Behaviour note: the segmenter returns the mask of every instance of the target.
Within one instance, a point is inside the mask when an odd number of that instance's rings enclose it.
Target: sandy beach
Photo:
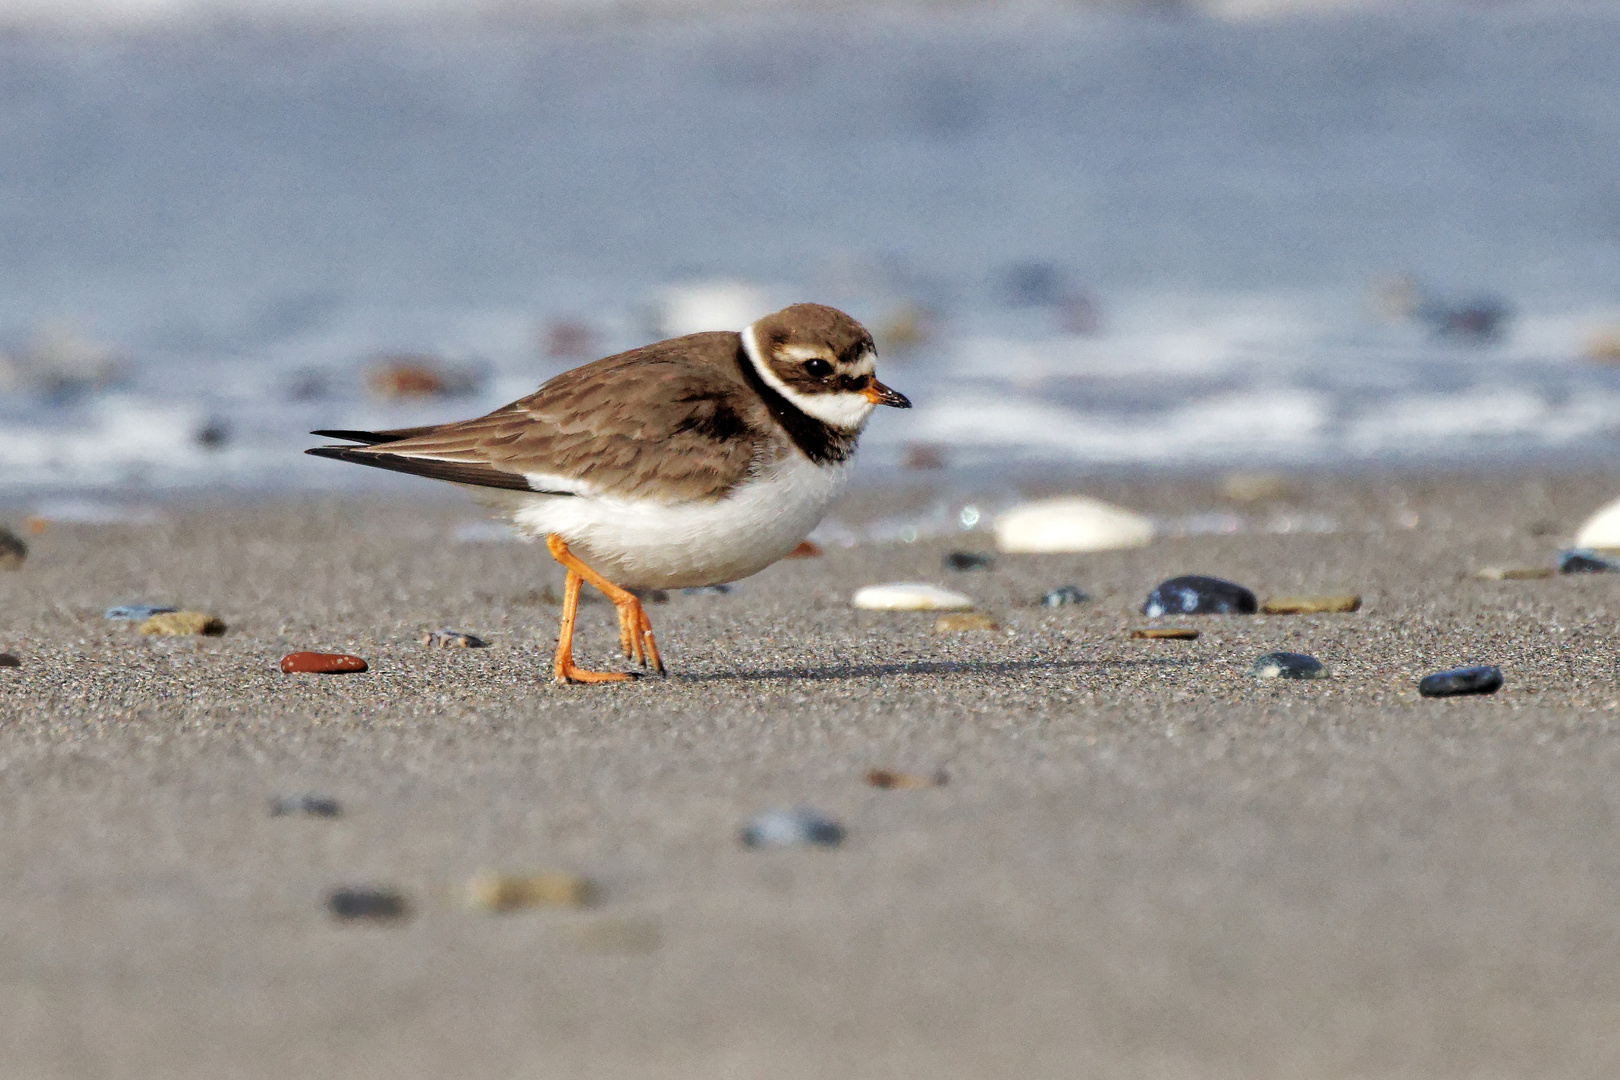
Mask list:
[[[1165,518],[1223,509],[1260,522],[1279,510],[1332,516],[1336,532],[1186,536],[1131,551],[1081,556],[1000,556],[989,573],[943,570],[946,550],[990,548],[988,535],[842,548],[774,567],[723,595],[677,595],[649,609],[672,676],[602,689],[548,684],[560,574],[538,546],[455,542],[477,509],[457,497],[175,503],[144,525],[49,524],[21,571],[0,573],[0,647],[22,660],[0,679],[0,1076],[11,1077],[1070,1077],[1600,1077],[1620,1071],[1620,739],[1620,575],[1485,582],[1482,565],[1550,565],[1584,516],[1620,491],[1612,472],[1296,476],[1276,504],[1229,505],[1214,478],[1097,481],[1083,490]],[[1196,642],[1130,640],[1148,589],[1178,573],[1215,573],[1266,594],[1359,592],[1359,613],[1166,620],[1203,631]],[[457,899],[468,876],[486,870],[570,870],[600,886],[591,908],[489,915]],[[932,615],[856,612],[848,600],[858,585],[925,580],[969,592],[1002,629],[939,635]],[[848,829],[840,849],[747,850],[737,832],[760,809],[816,806]],[[209,611],[230,625],[221,638],[146,638],[101,612],[137,600]],[[410,899],[409,919],[372,926],[340,923],[322,903],[333,887],[386,884]],[[1507,686],[1489,698],[1422,700],[1418,677],[1468,662],[1500,665]],[[1276,648],[1310,652],[1333,669],[1324,683],[1256,682],[1250,663]],[[361,676],[283,676],[275,662],[295,649],[354,652],[372,664]],[[931,501],[929,490],[864,490],[839,512],[850,521]],[[311,792],[341,800],[338,818],[270,816],[271,797]],[[873,766],[949,775],[940,788],[885,792],[862,781]],[[611,662],[611,608],[585,608],[581,659]],[[487,637],[487,650],[428,650],[418,639],[441,626]],[[1072,582],[1094,598],[1080,607],[1038,608],[1041,593]]]

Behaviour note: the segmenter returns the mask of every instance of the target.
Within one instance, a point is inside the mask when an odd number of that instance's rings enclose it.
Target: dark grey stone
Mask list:
[[[1561,552],[1559,559],[1559,573],[1564,574],[1583,574],[1620,572],[1620,561],[1592,550],[1576,548]]]
[[[1263,655],[1257,659],[1252,667],[1252,674],[1261,679],[1278,678],[1302,680],[1329,678],[1329,671],[1320,661],[1308,655],[1294,652],[1271,652]]]
[[[21,666],[21,661],[15,656],[9,653],[0,653],[0,668],[17,668]]]
[[[286,816],[303,815],[321,817],[336,817],[341,815],[341,804],[335,798],[311,794],[273,797],[270,802],[270,815],[275,816]]]
[[[1142,609],[1143,613],[1150,618],[1166,615],[1207,614],[1254,614],[1258,609],[1258,602],[1254,593],[1246,588],[1222,579],[1197,575],[1185,575],[1169,579],[1152,589]]]
[[[115,606],[108,609],[104,612],[104,618],[111,620],[143,622],[154,615],[174,612],[178,610],[175,606],[131,604]]]
[[[0,527],[0,568],[15,570],[22,566],[28,553],[28,546],[22,539],[7,529]]]
[[[338,888],[327,895],[326,907],[338,918],[346,920],[395,920],[405,918],[409,913],[409,904],[402,894],[393,890],[365,887]]]
[[[1502,670],[1493,666],[1472,666],[1431,674],[1419,682],[1419,693],[1426,697],[1438,697],[1493,693],[1502,687],[1504,680]]]
[[[944,564],[946,568],[955,571],[987,571],[993,568],[994,560],[990,554],[981,552],[953,551],[944,556]]]
[[[1044,607],[1056,607],[1080,604],[1086,602],[1090,599],[1089,595],[1075,585],[1065,585],[1056,588],[1044,595],[1039,603]]]
[[[748,847],[780,847],[801,845],[820,846],[836,846],[844,840],[845,832],[841,825],[810,807],[799,807],[792,810],[770,810],[759,815],[741,831],[741,840]]]

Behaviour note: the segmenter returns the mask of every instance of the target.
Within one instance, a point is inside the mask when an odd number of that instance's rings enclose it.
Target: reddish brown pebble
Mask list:
[[[1130,635],[1132,638],[1143,639],[1193,640],[1199,638],[1200,631],[1188,628],[1150,628],[1133,630]]]
[[[331,674],[363,672],[369,670],[366,661],[359,657],[346,654],[326,654],[310,652],[296,652],[281,658],[280,668],[283,673],[310,673]]]
[[[916,789],[940,786],[947,782],[947,775],[942,769],[930,775],[920,775],[875,768],[868,771],[864,776],[868,784],[881,789]]]
[[[791,559],[815,558],[822,555],[822,548],[811,540],[804,540],[785,557]]]

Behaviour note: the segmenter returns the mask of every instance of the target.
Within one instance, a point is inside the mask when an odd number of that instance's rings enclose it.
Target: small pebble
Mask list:
[[[943,770],[927,775],[915,774],[875,768],[868,771],[865,775],[866,782],[872,786],[887,790],[901,790],[918,789],[942,786],[947,782],[948,776]]]
[[[1089,595],[1075,585],[1064,585],[1050,591],[1041,598],[1040,605],[1044,607],[1057,607],[1080,604],[1086,602],[1090,599]]]
[[[743,844],[750,847],[779,847],[800,845],[837,846],[844,839],[845,831],[841,825],[807,806],[789,810],[772,810],[761,814],[742,830],[740,837]]]
[[[6,528],[0,526],[0,569],[13,570],[20,569],[26,558],[28,551],[27,543]]]
[[[1144,546],[1152,542],[1156,533],[1154,523],[1143,515],[1093,499],[1075,496],[1042,500],[1017,506],[1001,514],[995,521],[996,546],[1003,552],[1048,553],[1104,551]]]
[[[327,654],[311,652],[296,652],[284,656],[280,662],[280,670],[284,673],[306,673],[333,674],[366,672],[368,668],[366,661],[359,657],[346,654]]]
[[[972,599],[964,595],[932,585],[920,583],[891,583],[864,587],[854,594],[853,603],[856,608],[870,610],[915,611],[938,610],[970,610],[976,605]]]
[[[1329,672],[1325,665],[1309,655],[1290,652],[1271,652],[1258,658],[1251,669],[1256,678],[1265,679],[1280,678],[1302,680],[1329,678]]]
[[[1345,595],[1272,597],[1263,604],[1261,610],[1267,614],[1303,614],[1356,612],[1361,608],[1361,596],[1346,594]]]
[[[539,907],[583,907],[593,902],[597,890],[587,878],[565,873],[543,873],[528,875],[508,875],[484,872],[470,879],[466,887],[466,897],[470,906],[500,912]]]
[[[1503,674],[1499,668],[1492,666],[1474,666],[1445,671],[1427,676],[1418,683],[1421,696],[1434,697],[1495,693],[1504,684]]]
[[[277,796],[270,799],[270,816],[290,816],[337,817],[341,815],[341,806],[337,799],[324,796],[309,794],[288,796]]]
[[[425,646],[443,648],[484,648],[488,645],[486,641],[472,634],[444,629],[429,632],[420,641]]]
[[[176,613],[178,609],[172,606],[142,605],[135,605],[122,605],[111,607],[104,612],[104,618],[110,620],[143,622],[158,614]]]
[[[1163,628],[1151,628],[1135,629],[1130,632],[1130,637],[1136,639],[1167,640],[1196,640],[1200,635],[1200,631],[1189,628],[1165,627]]]
[[[346,920],[374,920],[381,921],[401,919],[409,915],[409,904],[401,893],[392,890],[363,887],[337,889],[328,894],[326,905],[336,917]]]
[[[990,617],[976,612],[967,612],[942,615],[935,621],[934,628],[936,632],[943,633],[978,631],[991,631],[999,629],[999,625]]]
[[[22,665],[20,659],[14,655],[9,653],[0,653],[0,668],[18,668]]]
[[[803,559],[820,557],[823,553],[822,548],[816,543],[805,539],[784,557],[790,559]]]
[[[1222,579],[1198,575],[1185,575],[1169,579],[1152,589],[1142,609],[1143,613],[1152,619],[1168,614],[1254,614],[1258,609],[1258,602],[1253,592],[1243,587]]]
[[[731,586],[726,584],[713,585],[684,588],[681,591],[682,595],[691,596],[709,596],[726,595],[731,592]]]
[[[1620,572],[1620,561],[1593,550],[1576,548],[1560,552],[1558,571],[1562,574],[1584,574]]]
[[[944,556],[944,566],[948,569],[961,572],[974,571],[990,571],[993,567],[993,558],[989,553],[960,551],[953,551]]]
[[[1525,580],[1549,578],[1555,576],[1555,571],[1549,567],[1505,567],[1489,566],[1478,570],[1476,577],[1487,580]]]
[[[202,612],[188,611],[172,611],[153,615],[143,621],[137,629],[142,635],[177,636],[195,635],[222,636],[227,630],[225,623],[217,617]]]

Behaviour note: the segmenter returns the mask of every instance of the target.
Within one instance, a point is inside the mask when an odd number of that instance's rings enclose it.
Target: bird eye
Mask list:
[[[816,378],[824,378],[832,373],[833,369],[832,365],[824,359],[817,358],[807,361],[804,366],[807,373]]]

